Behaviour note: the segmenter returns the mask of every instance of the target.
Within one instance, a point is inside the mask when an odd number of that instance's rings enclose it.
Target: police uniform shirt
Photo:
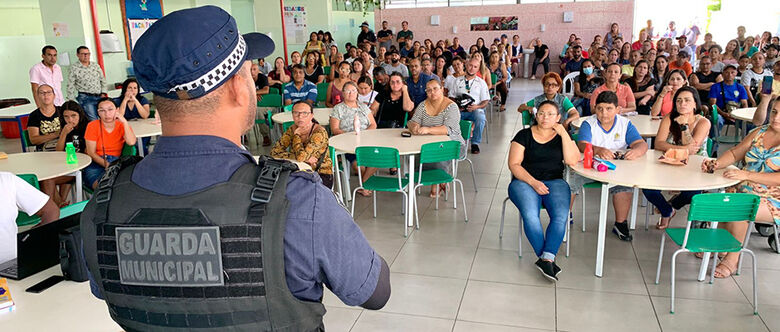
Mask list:
[[[290,208],[288,212],[284,241],[285,278],[289,289],[296,298],[307,301],[320,301],[323,295],[322,284],[327,283],[330,290],[348,305],[359,305],[365,303],[372,295],[378,282],[382,261],[380,257],[371,247],[345,208],[338,203],[329,189],[314,182],[318,174],[309,172],[293,172],[289,177],[286,194]],[[228,180],[239,167],[254,160],[250,153],[225,139],[213,136],[186,136],[170,137],[162,136],[158,141],[153,152],[137,164],[131,178],[134,183],[145,189],[164,195],[181,195],[197,191]],[[96,296],[97,285],[91,280],[92,289]]]

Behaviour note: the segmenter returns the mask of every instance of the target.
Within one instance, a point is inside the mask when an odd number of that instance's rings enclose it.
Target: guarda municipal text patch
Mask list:
[[[118,263],[121,284],[151,286],[224,286],[222,267],[219,226],[207,226],[205,227],[116,227],[116,236]]]

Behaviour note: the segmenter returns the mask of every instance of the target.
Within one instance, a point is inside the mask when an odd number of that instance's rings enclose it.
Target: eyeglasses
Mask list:
[[[425,91],[427,92],[431,92],[436,91],[441,89],[441,88],[437,86],[438,87],[426,88]]]
[[[554,117],[558,115],[558,113],[554,112],[539,112],[538,114],[537,112],[537,117],[541,117],[539,118],[546,117]]]
[[[42,91],[38,92],[38,94],[43,96],[51,94],[54,94],[54,92],[50,91]]]
[[[313,112],[299,112],[293,111],[292,114],[295,117],[301,117],[306,116],[312,113]]]
[[[545,83],[544,86],[547,87],[557,87],[560,85],[556,83]]]
[[[346,94],[348,93],[352,94],[350,93],[357,93],[357,90],[349,89],[351,90],[343,90],[342,92]]]

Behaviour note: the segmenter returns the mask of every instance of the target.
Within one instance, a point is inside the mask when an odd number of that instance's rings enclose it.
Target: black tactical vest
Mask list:
[[[108,169],[82,216],[81,225],[85,254],[89,269],[107,303],[111,317],[127,331],[323,331],[322,318],[326,310],[321,303],[297,300],[290,292],[285,281],[283,241],[288,205],[285,193],[289,174],[297,167],[293,163],[269,159],[261,160],[260,167],[250,164],[240,167],[228,181],[182,196],[160,195],[137,186],[131,180],[134,164],[140,159],[123,159]]]

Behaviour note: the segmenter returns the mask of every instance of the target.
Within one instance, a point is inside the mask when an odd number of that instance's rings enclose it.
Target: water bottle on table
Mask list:
[[[73,144],[73,143],[70,142],[66,144],[66,164],[76,164],[77,162],[76,149]]]

